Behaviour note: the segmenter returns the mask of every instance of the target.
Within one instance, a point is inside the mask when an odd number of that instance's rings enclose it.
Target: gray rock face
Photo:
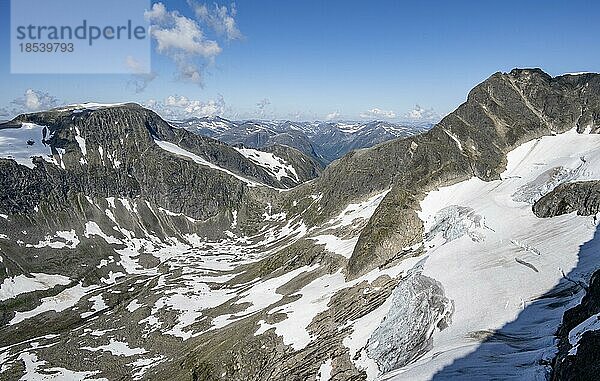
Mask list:
[[[553,362],[551,381],[580,380],[596,380],[600,369],[600,350],[600,329],[591,329],[583,333],[576,345],[578,349],[574,350],[569,338],[571,331],[581,324],[592,319],[600,312],[600,272],[596,271],[592,276],[587,291],[580,304],[564,312],[563,321],[557,333],[559,351]]]
[[[539,217],[551,217],[566,214],[577,211],[578,215],[594,215],[600,212],[600,181],[586,181],[584,182],[577,182],[561,184],[552,191],[537,201],[533,206],[533,212]]]
[[[158,139],[173,143],[226,170],[262,184],[282,188],[286,186],[260,166],[247,159],[234,149],[215,140],[195,135],[184,130],[174,129],[155,114],[136,105],[84,111],[77,113],[54,111],[20,116],[13,122],[17,124],[26,121],[48,126],[52,137],[47,141],[58,158],[60,149],[65,151],[59,158],[65,167],[65,171],[58,171],[49,163],[39,160],[37,167],[32,170],[20,169],[13,175],[10,171],[17,168],[3,160],[2,177],[7,182],[17,181],[13,178],[18,176],[18,193],[10,183],[3,188],[3,194],[28,194],[32,197],[64,198],[64,194],[81,192],[93,197],[121,196],[126,197],[142,197],[174,212],[184,213],[195,218],[204,219],[214,216],[225,209],[239,207],[248,191],[243,182],[232,176],[195,163],[190,159],[168,153],[153,142]],[[3,213],[29,210],[22,204],[7,196],[4,200],[7,209]],[[84,155],[76,140],[78,130],[85,142],[87,151]],[[58,181],[62,186],[54,185],[48,193],[48,181]],[[53,179],[40,182],[41,177]],[[29,189],[29,193],[22,190]]]
[[[443,289],[439,283],[433,279],[422,275],[420,266],[415,266],[407,276],[394,290],[389,311],[382,322],[369,339],[367,350],[370,357],[376,360],[382,372],[387,372],[401,367],[420,357],[424,353],[431,348],[431,336],[436,328],[442,329],[450,323],[453,310],[452,302],[444,296]]]

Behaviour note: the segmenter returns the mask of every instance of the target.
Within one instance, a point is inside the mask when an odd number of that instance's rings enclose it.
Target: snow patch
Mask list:
[[[47,363],[45,362],[47,361],[39,360],[36,354],[28,352],[24,352],[19,355],[18,359],[22,361],[25,367],[24,374],[20,379],[20,381],[41,381],[64,380],[72,381],[95,380],[89,377],[91,377],[101,372],[99,371],[74,371],[59,367],[43,368]],[[102,379],[96,378],[95,381],[109,381],[103,377]]]
[[[9,326],[15,324],[40,314],[50,311],[61,312],[76,305],[81,298],[90,291],[96,288],[95,286],[84,287],[81,283],[75,286],[64,290],[57,295],[41,299],[41,305],[32,310],[23,312],[17,311],[15,317],[9,322]]]
[[[21,128],[8,128],[0,129],[0,158],[13,159],[19,164],[30,168],[34,168],[31,157],[40,157],[49,162],[53,162],[52,157],[51,147],[44,142],[44,133],[48,134],[48,127],[30,123],[22,123]],[[46,136],[47,140],[51,136]]]
[[[348,239],[343,239],[336,237],[338,236],[327,234],[329,235],[321,235],[313,237],[309,237],[309,239],[316,241],[316,244],[325,245],[325,249],[330,252],[337,254],[349,259],[351,257],[360,236]]]
[[[103,351],[108,352],[115,356],[123,356],[128,357],[137,355],[141,355],[147,353],[147,350],[143,348],[130,348],[128,343],[126,342],[115,340],[114,338],[109,338],[109,344],[96,347],[83,347],[80,349],[91,351]]]
[[[2,284],[0,286],[0,301],[4,301],[25,293],[50,289],[58,285],[66,285],[70,283],[70,278],[60,275],[51,275],[39,273],[32,273],[31,277],[24,275],[19,275],[15,277],[11,277],[4,279]]]
[[[280,181],[283,177],[287,177],[296,181],[300,180],[294,167],[290,165],[283,159],[271,153],[265,152],[250,148],[234,148],[248,159],[258,165],[266,169],[266,170]]]

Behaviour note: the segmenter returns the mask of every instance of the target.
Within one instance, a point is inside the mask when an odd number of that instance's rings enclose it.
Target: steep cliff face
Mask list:
[[[533,209],[534,213],[539,217],[551,217],[571,213],[576,211],[579,215],[594,215],[600,212],[600,182],[596,181],[589,181],[585,182],[581,182],[565,183],[560,185],[551,192],[545,195],[534,204]]]
[[[558,352],[553,361],[552,380],[595,380],[600,369],[599,364],[598,350],[600,346],[600,271],[596,271],[588,278],[569,278],[574,287],[584,292],[584,296],[578,304],[564,312],[560,326],[556,332]],[[563,183],[541,198],[533,206],[533,211],[539,218],[550,218],[576,212],[579,215],[596,217],[600,211],[600,181],[579,182]],[[600,268],[596,263],[595,269]],[[596,253],[599,248],[595,247]]]
[[[600,326],[598,317],[600,313],[600,272],[595,272],[586,288],[586,293],[580,304],[565,312],[560,328],[557,333],[559,353],[554,360],[553,367],[552,380],[596,380],[600,369],[599,357],[600,339]]]
[[[514,350],[495,357],[486,352],[473,364],[444,373],[453,375],[496,374],[493,365],[515,362],[515,371],[545,372],[536,353],[546,350],[549,335],[540,329],[533,340],[521,340],[536,326],[529,322],[515,331],[495,335],[534,299],[550,289],[561,275],[555,268],[573,268],[579,245],[589,238],[591,217],[557,214],[577,210],[590,213],[597,209],[593,180],[599,175],[600,152],[597,131],[600,124],[600,75],[551,77],[536,69],[495,74],[471,91],[466,102],[427,133],[354,151],[331,164],[315,180],[303,182],[318,173],[318,165],[296,150],[275,146],[262,150],[234,147],[174,127],[137,105],[90,108],[68,108],[20,116],[5,128],[28,123],[47,127],[45,142],[51,152],[28,167],[0,158],[0,341],[11,346],[0,349],[1,375],[9,379],[39,375],[49,370],[72,378],[98,377],[130,379],[233,380],[373,380],[382,375],[392,379],[427,379],[492,337],[496,346]],[[562,292],[544,299],[553,305],[567,305]],[[538,310],[551,324],[559,307]]]

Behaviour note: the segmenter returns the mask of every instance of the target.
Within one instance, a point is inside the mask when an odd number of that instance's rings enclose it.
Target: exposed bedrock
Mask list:
[[[566,183],[560,185],[540,199],[533,205],[533,212],[539,217],[551,217],[571,213],[576,211],[579,215],[593,215],[600,212],[600,181],[584,181],[580,182]]]

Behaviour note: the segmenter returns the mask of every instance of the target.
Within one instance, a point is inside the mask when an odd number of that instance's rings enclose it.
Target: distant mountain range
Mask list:
[[[324,166],[353,150],[371,147],[382,142],[396,138],[413,136],[428,130],[434,125],[430,122],[418,122],[401,124],[382,121],[358,122],[354,121],[338,122],[319,122],[267,121],[255,120],[233,121],[218,117],[207,117],[203,118],[193,118],[169,122],[174,126],[188,130],[200,135],[210,137],[232,145],[241,144],[247,147],[260,148],[276,145],[282,145],[295,148],[308,155],[319,162]]]

